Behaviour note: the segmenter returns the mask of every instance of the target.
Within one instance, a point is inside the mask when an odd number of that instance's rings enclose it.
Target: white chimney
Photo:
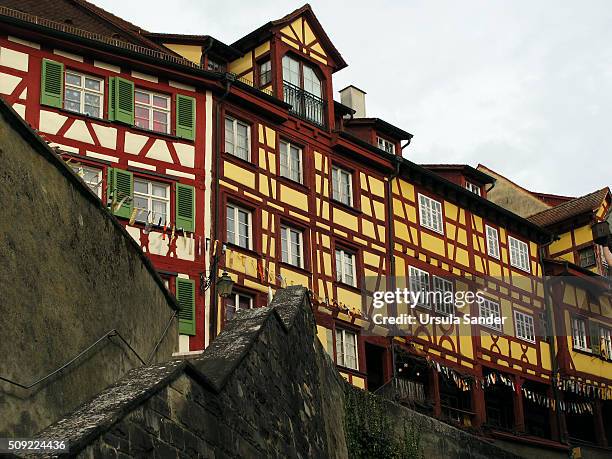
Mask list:
[[[365,95],[367,93],[352,85],[350,85],[345,88],[339,91],[341,98],[341,103],[355,110],[354,118],[366,118]]]

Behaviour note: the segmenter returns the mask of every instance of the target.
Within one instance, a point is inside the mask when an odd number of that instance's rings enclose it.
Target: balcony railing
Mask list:
[[[324,100],[286,81],[283,82],[284,94],[284,101],[293,106],[290,110],[292,114],[305,120],[323,127],[325,126],[325,104]]]

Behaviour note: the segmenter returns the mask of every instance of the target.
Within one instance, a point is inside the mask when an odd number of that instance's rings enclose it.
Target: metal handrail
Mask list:
[[[118,337],[138,359],[144,366],[146,363],[138,353],[116,329],[111,329],[93,343],[70,360],[48,374],[29,384],[22,384],[5,377],[0,376],[0,380],[24,389],[28,390],[38,385],[67,368],[77,361],[83,356],[88,353],[102,341],[107,338],[109,339],[114,336]],[[148,358],[151,359],[168,329],[170,324],[176,315],[176,312],[172,317],[161,336],[160,341],[155,346]]]
[[[291,113],[310,122],[323,127],[325,126],[325,108],[326,104],[323,99],[289,82],[284,80],[283,87],[284,101],[292,106],[290,110]]]

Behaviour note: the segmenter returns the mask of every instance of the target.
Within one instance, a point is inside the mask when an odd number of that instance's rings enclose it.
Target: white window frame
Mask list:
[[[600,345],[603,352],[608,360],[612,360],[612,331],[610,328],[600,327],[600,341],[601,341]]]
[[[531,272],[530,267],[530,260],[529,245],[525,242],[511,236],[508,236],[508,248],[510,256],[510,265],[527,272]]]
[[[228,202],[226,205],[226,234],[227,242],[236,246],[251,250],[253,246],[253,234],[252,236],[253,218],[252,211],[235,204]],[[247,214],[247,226],[248,224],[247,232],[247,247],[242,246],[240,243],[240,237],[241,235],[238,224],[239,220],[238,216],[241,211]],[[230,238],[228,220],[230,216],[230,211],[232,214],[232,218],[234,222],[234,232],[233,230],[234,237],[232,241]]]
[[[591,352],[591,350],[588,346],[587,333],[588,333],[587,326],[587,320],[581,317],[572,317],[571,327],[572,329],[572,342],[573,348],[586,352]]]
[[[281,176],[301,184],[303,183],[303,151],[301,147],[295,145],[287,140],[281,140],[279,147],[279,162],[280,166],[279,171]],[[298,170],[294,172],[293,162],[291,159],[291,151],[292,147],[298,151]]]
[[[500,303],[484,297],[482,301],[479,305],[479,317],[483,317],[487,318],[491,317],[501,319],[501,308]],[[495,322],[491,324],[482,324],[482,326],[489,328],[498,332],[503,332],[503,323],[496,324]]]
[[[527,314],[519,311],[514,311],[515,336],[518,338],[531,343],[535,343],[536,341],[535,336],[535,323],[532,315]]]
[[[72,164],[71,167],[74,172],[84,181],[88,188],[96,194],[100,199],[102,196],[102,181],[103,173],[102,169],[96,168],[88,165],[84,165],[80,164],[76,165]],[[86,178],[87,173],[95,174],[95,176],[91,178]]]
[[[451,297],[454,298],[454,287],[452,282],[448,280],[438,276],[432,275],[432,285],[434,293],[438,292],[442,292],[442,300],[443,301],[439,302],[436,295],[434,302],[435,304],[435,310],[441,313],[450,315],[454,313],[454,302],[451,301],[450,303],[444,301],[449,291],[451,293]]]
[[[420,225],[433,231],[443,235],[444,233],[444,224],[442,203],[425,195],[418,193],[419,201],[419,217]]]
[[[357,286],[356,267],[356,255],[354,252],[346,250],[342,248],[335,248],[336,274],[336,281],[355,287]],[[350,269],[347,265],[346,261],[346,257],[348,257],[352,260]],[[348,275],[347,271],[351,271],[352,282],[348,282]]]
[[[588,246],[578,250],[578,265],[583,268],[588,269],[597,266],[597,257],[596,253],[595,248],[594,246]],[[592,252],[592,258],[593,262],[591,264],[585,265],[582,262],[581,254],[585,253],[586,251],[590,251],[591,254]]]
[[[281,225],[281,254],[283,262],[304,269],[304,254],[303,231],[287,225]],[[293,245],[291,241],[291,237],[292,233],[298,235],[298,245],[297,250],[298,264],[293,263],[294,251]],[[287,249],[285,252],[283,249],[283,240]]]
[[[395,143],[392,142],[382,137],[378,136],[377,137],[377,147],[382,150],[386,152],[391,154],[395,154]]]
[[[271,61],[272,60],[268,59],[264,61],[263,61],[258,64],[259,76],[258,74],[259,80],[259,86],[261,87],[266,86],[272,82],[272,72]],[[263,81],[262,78],[264,74],[269,74],[269,78],[267,81]],[[269,67],[268,68],[268,69],[262,72],[263,67],[265,66]]]
[[[236,314],[240,309],[241,311],[239,298],[242,297],[248,298],[249,302],[249,309],[253,309],[254,299],[252,295],[240,292],[234,292],[232,294],[233,306],[230,307],[233,309],[232,319]],[[226,301],[226,305],[225,320],[228,320],[227,313],[227,308],[228,306]]]
[[[134,91],[134,125],[141,128],[154,132],[169,134],[171,127],[171,98],[168,94],[163,94],[137,87]],[[166,130],[160,130],[154,129],[154,112],[164,113],[166,117]],[[135,120],[143,118],[138,117],[136,112],[138,107],[145,108],[148,112],[148,120],[147,127],[137,125]],[[153,105],[153,97],[157,97],[165,99],[167,103],[167,108],[160,107]],[[149,98],[149,103],[142,102],[137,100],[136,93],[146,94]]]
[[[467,181],[466,180],[465,187],[466,189],[479,196],[481,196],[481,187],[471,182]]]
[[[337,166],[332,166],[332,195],[333,199],[346,205],[351,206],[353,205],[353,176],[352,172]],[[344,187],[340,180],[342,177],[346,177],[348,181],[348,194],[345,192]]]
[[[165,202],[165,219],[162,220],[162,225],[171,222],[171,217],[170,213],[171,191],[170,184],[149,179],[142,177],[134,177],[134,208],[137,208],[136,203],[136,198],[147,199],[147,205],[146,209],[138,207],[138,211],[135,220],[140,222],[151,223],[155,224],[159,222],[159,217],[153,214],[153,201],[161,202]],[[154,185],[166,188],[166,196],[164,197],[154,195],[152,191]],[[147,193],[137,192],[136,187],[137,182],[145,183],[147,186]]]
[[[336,350],[336,361],[337,365],[354,370],[358,370],[359,364],[358,354],[357,335],[356,333],[342,328],[335,328]],[[349,346],[353,348],[354,357],[347,353]],[[354,359],[354,363],[347,360],[347,355]]]
[[[66,70],[64,77],[64,93],[63,108],[72,112],[94,117],[95,118],[103,118],[104,104],[104,79],[79,72],[71,70]],[[90,115],[85,112],[85,93],[99,96],[99,107],[98,105],[99,112],[98,116]],[[78,111],[66,107],[66,102],[75,102],[67,99],[66,94],[67,89],[79,92],[80,96],[79,107]],[[86,88],[85,83],[86,79],[94,80],[98,82],[100,86],[100,90],[98,91],[92,89]],[[67,82],[69,75],[77,76],[81,78],[81,85],[77,86]]]
[[[250,124],[246,122],[229,115],[226,115],[224,121],[224,148],[226,152],[245,161],[250,162],[252,157],[251,150],[251,128]],[[245,158],[238,151],[238,126],[246,127],[247,139]],[[227,124],[229,120],[232,125],[231,139],[228,139]],[[228,150],[228,143],[232,147]]]
[[[418,303],[418,305],[428,308],[432,308],[429,302],[430,282],[430,275],[428,272],[410,265],[409,270],[409,287],[410,291],[415,293],[422,292],[424,293],[418,298],[423,298],[424,296],[424,301]]]
[[[500,253],[499,234],[497,229],[492,227],[488,225],[485,225],[486,238],[487,248],[487,254],[493,258],[500,259]]]

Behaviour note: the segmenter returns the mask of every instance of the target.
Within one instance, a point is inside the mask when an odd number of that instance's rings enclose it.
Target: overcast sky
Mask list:
[[[335,92],[351,83],[366,91],[367,115],[381,118],[412,133],[415,137],[403,155],[418,163],[482,163],[524,186],[536,191],[569,195],[581,195],[612,183],[612,3],[606,0],[573,1],[569,0],[455,1],[416,0],[396,1],[311,1],[314,12],[349,66],[333,76]],[[170,2],[163,0],[92,0],[98,5],[150,31],[212,35],[228,44],[270,20],[279,18],[301,6],[302,2],[181,0]]]

